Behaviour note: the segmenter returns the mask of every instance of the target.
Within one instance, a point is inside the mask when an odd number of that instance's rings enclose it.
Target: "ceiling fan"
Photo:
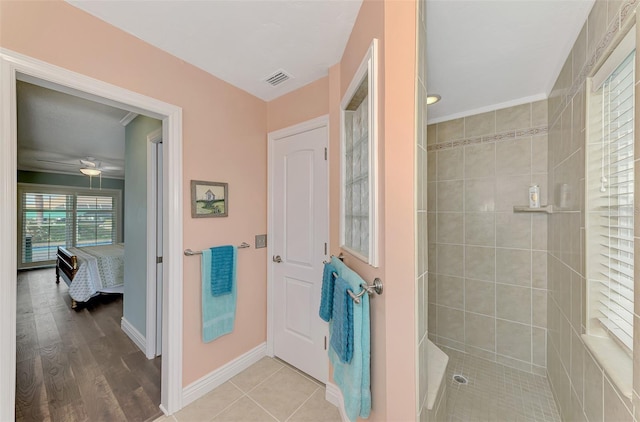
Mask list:
[[[101,175],[102,171],[100,167],[100,162],[95,160],[95,158],[91,157],[86,157],[86,159],[81,159],[79,160],[83,167],[78,170],[83,174],[89,176],[96,176]]]

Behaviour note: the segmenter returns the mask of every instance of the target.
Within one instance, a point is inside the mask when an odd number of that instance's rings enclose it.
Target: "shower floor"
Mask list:
[[[450,358],[446,375],[449,389],[447,405],[451,422],[474,422],[478,421],[495,422],[532,421],[561,421],[548,381],[545,377],[525,372],[444,347],[443,349]],[[452,380],[454,374],[461,374],[468,380],[468,384],[460,384]]]

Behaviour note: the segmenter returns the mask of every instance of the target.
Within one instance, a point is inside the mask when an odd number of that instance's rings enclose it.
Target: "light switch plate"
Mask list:
[[[261,248],[265,248],[267,245],[267,236],[266,234],[262,234],[260,235],[256,235],[255,238],[255,247],[256,249]]]

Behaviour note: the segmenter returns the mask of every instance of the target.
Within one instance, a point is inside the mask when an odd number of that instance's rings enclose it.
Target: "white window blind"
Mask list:
[[[633,338],[634,240],[634,110],[635,52],[627,56],[623,61],[604,82],[596,94],[601,95],[600,110],[600,120],[601,154],[589,157],[588,161],[595,179],[598,175],[593,173],[593,166],[599,174],[600,189],[589,191],[597,198],[589,198],[590,203],[594,204],[595,218],[592,222],[592,228],[600,243],[594,247],[591,257],[595,260],[592,264],[591,278],[599,288],[591,293],[594,298],[591,313],[607,332],[630,350],[633,346]]]
[[[119,194],[105,190],[97,194],[91,192],[75,191],[63,188],[44,187],[40,188],[24,185],[19,188],[20,206],[19,268],[48,264],[55,261],[58,246],[67,247],[80,247],[110,244],[118,242],[119,225],[118,218],[118,202]]]

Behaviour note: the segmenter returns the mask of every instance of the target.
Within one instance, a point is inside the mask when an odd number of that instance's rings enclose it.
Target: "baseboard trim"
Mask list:
[[[125,317],[121,317],[121,328],[126,335],[135,343],[146,356],[146,339]]]
[[[183,388],[183,393],[182,404],[183,408],[214,389],[257,362],[261,359],[266,356],[266,343],[263,343],[244,354],[190,384]]]
[[[325,399],[330,403],[334,405],[338,408],[341,418],[343,422],[348,422],[349,420],[346,414],[342,392],[340,390],[337,385],[327,382],[326,387]]]

